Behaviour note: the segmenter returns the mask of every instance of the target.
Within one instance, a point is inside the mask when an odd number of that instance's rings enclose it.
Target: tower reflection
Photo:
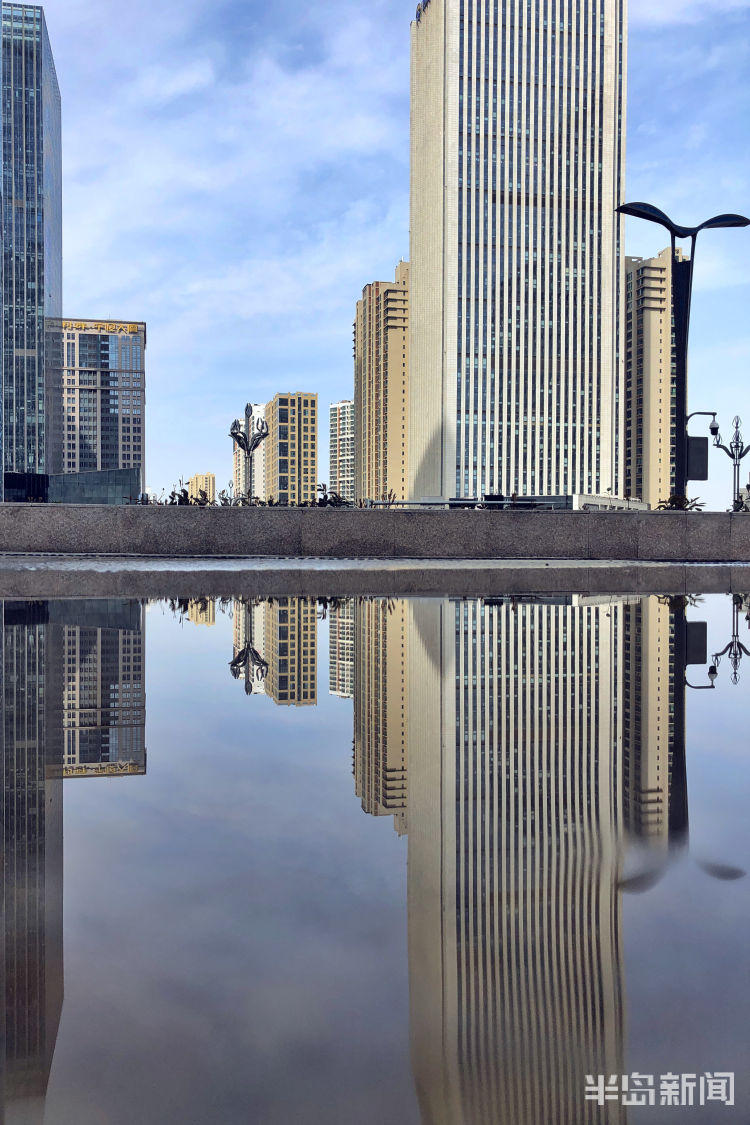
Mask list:
[[[63,1001],[63,778],[145,773],[145,701],[143,650],[143,607],[138,601],[80,601],[72,602],[3,602],[2,607],[3,872],[2,923],[3,1045],[0,1060],[2,1079],[0,1121],[17,1125],[41,1124]]]
[[[496,602],[414,603],[410,606],[408,737],[409,800],[408,903],[412,1065],[423,1123],[453,1125],[623,1122],[626,1111],[615,1103],[602,1108],[584,1100],[587,1074],[622,1074],[623,998],[618,846],[622,809],[618,646],[622,641],[625,605],[571,596],[553,604]]]

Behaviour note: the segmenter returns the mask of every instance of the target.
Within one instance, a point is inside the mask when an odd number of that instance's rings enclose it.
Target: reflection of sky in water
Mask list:
[[[65,908],[66,996],[48,1097],[48,1122],[74,1124],[150,1122],[359,1122],[416,1121],[409,1063],[405,893],[407,840],[397,840],[390,820],[366,817],[354,795],[351,771],[352,703],[329,696],[326,630],[320,627],[318,708],[280,708],[263,698],[248,698],[227,671],[232,652],[232,623],[218,612],[215,628],[181,627],[158,608],[147,613],[147,777],[65,783]]]
[[[47,1125],[109,1125],[175,1122],[347,1123],[418,1122],[410,1063],[406,882],[407,838],[397,839],[391,818],[366,817],[355,794],[351,769],[352,703],[328,695],[327,626],[319,626],[318,707],[278,707],[262,696],[249,698],[229,673],[233,623],[217,611],[215,628],[181,625],[158,606],[147,614],[146,641],[148,775],[143,777],[65,782],[65,1001],[47,1098]],[[623,896],[626,1070],[652,1073],[736,1070],[738,1107],[630,1111],[628,1121],[748,1121],[747,936],[749,880],[727,884],[708,879],[693,859],[730,863],[749,870],[747,728],[750,657],[737,687],[730,685],[727,660],[720,665],[716,691],[688,692],[687,737],[691,847],[649,892]],[[715,597],[688,611],[689,619],[709,619],[708,654],[725,646],[731,631],[731,601]],[[694,668],[690,681],[705,682],[705,668]]]
[[[695,859],[727,863],[750,871],[750,835],[747,829],[747,812],[750,801],[750,657],[744,657],[738,685],[731,685],[729,662],[724,657],[713,691],[687,691],[686,731],[690,817],[690,852],[670,867],[662,881],[646,894],[623,897],[629,1070],[650,1073],[720,1071],[736,1071],[736,1109],[723,1106],[645,1110],[633,1114],[633,1122],[676,1120],[684,1112],[686,1120],[747,1122],[750,1111],[750,1021],[747,1014],[750,974],[748,959],[748,904],[750,881],[722,882],[711,879],[695,864]],[[687,613],[688,619],[708,621],[708,655],[721,650],[731,638],[731,599],[707,596]],[[690,683],[708,683],[705,666],[688,669]],[[740,638],[749,648],[747,623],[740,617]]]

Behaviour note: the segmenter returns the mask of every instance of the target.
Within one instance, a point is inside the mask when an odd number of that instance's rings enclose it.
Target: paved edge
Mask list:
[[[383,596],[418,595],[478,596],[584,594],[588,595],[710,593],[750,593],[750,564],[706,563],[588,562],[572,560],[378,560],[244,559],[139,559],[96,556],[5,556],[0,557],[0,598],[11,599],[105,597],[154,598],[204,596]]]

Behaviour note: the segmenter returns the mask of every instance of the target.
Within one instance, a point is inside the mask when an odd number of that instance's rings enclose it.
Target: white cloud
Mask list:
[[[635,24],[660,25],[679,23],[696,23],[727,12],[743,11],[750,7],[750,0],[656,0],[630,0],[629,11],[631,22]]]
[[[322,405],[351,391],[351,326],[355,301],[366,281],[389,276],[408,246],[409,9],[398,0],[372,0],[366,8],[332,0],[322,5],[194,0],[133,0],[124,16],[112,0],[48,0],[45,6],[63,95],[66,311],[74,315],[145,317],[149,324],[147,440],[150,482],[161,484],[198,465],[229,473],[229,450],[222,418],[232,419],[257,387],[271,393],[293,383],[318,388]],[[628,198],[652,200],[686,221],[748,206],[750,175],[747,140],[747,36],[740,34],[745,3],[670,0],[655,7],[642,1],[631,5]],[[747,232],[712,232],[702,237],[695,292],[709,293],[748,284]],[[656,227],[629,225],[628,252],[651,254],[663,244]],[[672,24],[669,40],[659,28]]]

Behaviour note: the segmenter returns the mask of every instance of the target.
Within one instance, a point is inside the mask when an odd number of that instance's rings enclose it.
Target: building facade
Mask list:
[[[626,257],[626,383],[625,406],[625,494],[645,501],[653,508],[673,494],[675,481],[672,453],[677,430],[675,387],[676,387],[671,306],[672,278],[671,249],[665,249],[653,258]]]
[[[250,458],[235,441],[233,452],[233,483],[235,495],[250,496],[265,500],[265,441],[261,441]],[[243,433],[249,438],[265,421],[266,403],[247,403],[241,425]]]
[[[329,478],[328,485],[329,491],[336,493],[346,500],[353,502],[355,497],[354,474],[355,455],[354,404],[352,400],[343,400],[331,405],[329,409]]]
[[[317,499],[317,429],[318,395],[308,392],[278,393],[267,406],[266,420],[270,429],[265,442],[265,499],[278,504],[311,504]]]
[[[142,492],[145,479],[145,372],[146,326],[144,322],[81,320],[65,319],[59,322],[63,367],[61,376],[63,425],[62,444],[63,458],[62,471],[68,473],[136,468],[139,472]]]
[[[188,493],[191,500],[197,500],[201,498],[201,492],[205,493],[209,503],[214,503],[216,496],[216,478],[214,473],[206,473],[204,474],[196,474],[189,479],[188,486]]]
[[[406,499],[408,486],[409,333],[409,263],[402,261],[396,267],[394,282],[372,282],[363,289],[362,298],[357,302],[354,333],[355,499],[383,500],[392,492],[397,499]]]
[[[3,318],[1,343],[2,392],[0,396],[2,461],[4,471],[22,473],[60,473],[62,462],[62,419],[59,408],[60,382],[60,338],[54,325],[62,313],[61,103],[55,68],[42,7],[2,3],[2,166]]]
[[[622,311],[621,220],[614,210],[622,201],[625,123],[625,0],[584,0],[574,15],[513,0],[481,5],[458,0],[429,0],[420,4],[412,28],[411,114],[410,385],[409,490],[411,498],[525,494],[621,494],[622,360],[620,341]]]

